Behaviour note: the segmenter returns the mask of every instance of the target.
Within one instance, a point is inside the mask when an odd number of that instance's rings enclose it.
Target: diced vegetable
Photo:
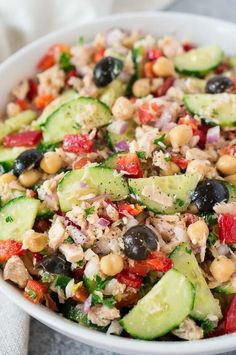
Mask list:
[[[35,146],[39,144],[42,138],[42,132],[40,131],[28,131],[24,132],[8,135],[3,138],[3,145],[7,147],[17,147],[21,146],[30,147]]]
[[[236,216],[235,216],[228,214],[222,214],[218,217],[219,235],[219,236],[221,243],[232,244],[236,243]]]
[[[23,253],[22,247],[22,243],[12,240],[3,240],[1,241],[0,242],[0,262],[6,262],[11,256],[18,255],[22,255]]]
[[[92,152],[92,147],[93,143],[92,141],[87,134],[67,134],[69,135],[65,135],[63,141],[63,150],[67,152],[78,153],[88,153]]]
[[[160,252],[151,252],[146,260],[140,261],[134,261],[129,267],[129,271],[137,275],[145,276],[150,270],[161,272],[166,272],[171,269],[173,265],[173,261]]]
[[[236,332],[236,295],[235,295],[232,300],[226,314],[225,319],[225,333],[232,333]]]
[[[142,284],[142,278],[127,270],[123,270],[122,272],[116,275],[116,279],[121,283],[125,284],[125,285],[136,289],[140,289],[140,288]]]
[[[40,303],[43,299],[46,291],[46,286],[34,280],[29,280],[27,283],[26,288],[25,286],[24,297],[26,298],[32,302],[36,304]]]
[[[118,153],[113,155],[107,159],[102,163],[102,166],[109,168],[115,169],[122,172],[127,176],[137,178],[142,177],[142,172],[140,162],[138,157],[136,153]]]

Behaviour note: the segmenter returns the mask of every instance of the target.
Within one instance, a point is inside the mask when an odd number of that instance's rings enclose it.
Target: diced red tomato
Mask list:
[[[51,102],[55,99],[55,96],[54,96],[50,94],[46,95],[41,95],[36,97],[34,101],[35,105],[37,109],[43,109]]]
[[[38,86],[36,82],[32,79],[30,79],[28,80],[29,88],[26,98],[30,101],[32,101],[35,97],[37,94],[38,90]]]
[[[138,113],[139,119],[141,124],[145,124],[148,122],[153,121],[161,114],[161,110],[159,105],[155,102],[150,103],[146,102],[138,108]]]
[[[89,295],[85,287],[81,286],[83,287],[79,287],[77,291],[75,293],[73,297],[73,300],[78,301],[76,302],[84,303],[86,299],[87,299]]]
[[[194,135],[198,130],[198,125],[199,125],[198,121],[191,117],[192,116],[186,115],[188,116],[181,117],[178,122],[178,125],[187,125],[191,127],[193,132]]]
[[[44,55],[40,60],[37,65],[37,69],[40,71],[44,71],[48,69],[54,65],[55,63],[55,59],[53,54],[48,54],[48,53]]]
[[[175,78],[170,76],[171,77],[166,78],[163,84],[159,87],[158,88],[156,92],[156,95],[154,96],[159,97],[164,96],[168,90],[173,84],[175,80]]]
[[[218,218],[219,236],[220,241],[227,244],[236,243],[236,216],[235,216],[228,214],[220,214]]]
[[[27,190],[26,194],[28,194],[26,195],[30,197],[33,198],[37,195],[35,191],[28,189],[30,190]]]
[[[189,42],[186,42],[182,44],[183,49],[186,53],[187,52],[197,47],[193,44]]]
[[[198,222],[198,217],[195,215],[191,213],[187,212],[184,215],[184,219],[187,227],[191,224],[196,222],[197,220]]]
[[[123,202],[118,205],[118,210],[119,214],[123,217],[128,215],[127,214],[135,217],[143,211],[144,207],[137,204],[128,204],[130,203]]]
[[[223,63],[219,64],[219,66],[215,69],[215,73],[217,74],[221,74],[229,69],[230,67],[228,63]]]
[[[16,147],[20,146],[31,147],[37,145],[38,145],[42,138],[42,132],[40,131],[27,131],[25,132],[24,132],[13,134],[8,135],[3,138],[3,145],[7,147]]]
[[[47,52],[41,59],[37,65],[37,68],[39,71],[43,71],[50,68],[51,67],[55,64],[57,59],[59,58],[62,53],[65,53],[70,54],[70,51],[68,46],[62,43],[58,43],[60,44],[56,44],[49,48],[49,49]]]
[[[234,295],[225,316],[225,329],[224,327],[225,333],[232,333],[236,332],[236,295]]]
[[[148,272],[152,270],[160,272],[166,272],[172,268],[173,264],[172,260],[167,257],[161,252],[151,252],[146,260],[140,261],[134,261],[133,265],[128,267],[130,272],[138,275],[145,276]]]
[[[171,157],[171,161],[178,165],[181,170],[185,170],[187,168],[188,164],[188,160],[187,160],[181,156],[174,154],[172,154]]]
[[[47,292],[44,296],[46,302],[46,306],[51,310],[55,312],[58,311],[57,305],[53,300],[51,296],[50,296]]]
[[[21,110],[24,111],[30,108],[30,107],[29,103],[25,100],[21,99],[16,99],[15,103],[20,106]]]
[[[22,248],[22,243],[19,242],[14,240],[3,240],[1,241],[0,242],[0,263],[5,262],[11,257],[15,255],[21,256],[24,252],[24,251]]]
[[[33,280],[28,280],[26,287],[25,286],[24,297],[26,298],[32,302],[36,304],[40,303],[43,299],[45,295],[46,291],[46,286],[37,281]]]
[[[76,69],[73,69],[69,71],[66,76],[66,83],[69,83],[67,82],[71,79],[69,78],[76,77],[77,76],[77,72]]]
[[[94,58],[94,62],[97,63],[103,58],[105,53],[105,49],[103,48],[99,49],[98,50],[95,54]]]
[[[144,65],[144,77],[148,78],[152,78],[155,77],[154,73],[152,67],[153,69],[153,62],[149,61],[148,63],[147,61]]]
[[[142,283],[142,277],[136,275],[132,273],[127,270],[123,270],[122,272],[116,275],[116,279],[121,283],[125,284],[127,286],[138,289],[141,287]]]
[[[87,157],[82,157],[82,158],[75,162],[74,167],[74,169],[80,169],[87,165],[87,164],[91,162],[91,160]]]
[[[92,140],[88,137],[90,136],[86,134],[69,134],[64,136],[63,145],[63,147],[64,151],[68,152],[79,153],[88,153],[92,152],[92,148],[93,144]]]
[[[140,163],[138,156],[134,153],[126,153],[128,154],[124,154],[117,157],[116,162],[115,169],[118,171],[124,171],[130,177],[139,178],[143,176]]]
[[[151,61],[153,61],[161,57],[162,55],[163,57],[163,51],[162,53],[161,49],[155,48],[151,48],[147,50],[147,59]]]

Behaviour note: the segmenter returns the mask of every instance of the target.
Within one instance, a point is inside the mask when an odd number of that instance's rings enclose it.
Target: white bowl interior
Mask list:
[[[81,26],[77,25],[59,31],[51,34],[27,46],[12,56],[0,66],[0,110],[4,113],[4,107],[11,89],[22,79],[28,77],[34,73],[36,64],[41,56],[53,43],[64,42],[72,44],[78,41],[79,36],[84,36],[85,40],[90,40],[97,32],[104,31],[113,27],[121,27],[129,29],[142,29],[144,32],[153,34],[157,36],[174,35],[181,39],[188,39],[199,44],[218,44],[229,54],[236,54],[236,44],[233,40],[236,36],[236,26],[230,23],[205,17],[178,13],[165,13],[158,12],[154,13],[141,13],[111,16]],[[211,339],[205,339],[200,341],[184,342],[150,342],[117,337],[97,332],[77,325],[48,310],[42,306],[37,306],[25,300],[16,288],[2,280],[0,275],[0,290],[16,304],[32,316],[56,330],[70,337],[104,349],[129,354],[158,354],[162,355],[169,354],[181,355],[188,354],[213,354],[231,350],[236,348],[236,335],[229,335]]]

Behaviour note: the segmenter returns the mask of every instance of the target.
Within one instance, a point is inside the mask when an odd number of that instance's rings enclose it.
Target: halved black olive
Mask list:
[[[146,226],[142,226],[138,225],[138,226],[131,227],[123,236],[124,248],[124,254],[128,257],[137,260],[143,260],[147,259],[148,255],[151,250],[156,250],[157,248],[157,238],[155,234],[150,228]]]
[[[192,196],[192,200],[196,205],[200,212],[203,212],[208,213],[213,212],[213,208],[216,203],[224,202],[228,202],[229,198],[229,192],[227,188],[224,184],[224,183],[219,180],[211,179],[207,180],[205,180],[200,182],[197,186]]]
[[[106,57],[105,57],[98,62],[94,68],[93,77],[94,82],[97,87],[103,87],[107,85],[115,79],[120,73],[123,67],[123,63],[124,62],[119,59],[110,56]]]
[[[63,255],[58,254],[54,254],[43,258],[42,260],[38,262],[37,266],[40,267],[41,267],[46,271],[54,274],[58,274],[70,276],[72,275],[71,266],[72,265],[68,262],[66,260]]]
[[[16,159],[13,166],[13,174],[18,177],[21,174],[25,171],[33,168],[37,168],[39,165],[43,157],[43,155],[39,150],[35,149],[29,149],[31,150],[27,150],[21,153]]]
[[[228,89],[232,87],[233,87],[233,81],[229,78],[225,76],[219,75],[212,78],[207,81],[205,91],[208,93],[213,94],[222,93],[226,91]]]

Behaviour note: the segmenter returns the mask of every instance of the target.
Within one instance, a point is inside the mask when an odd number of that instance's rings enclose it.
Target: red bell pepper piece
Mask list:
[[[19,106],[20,106],[21,110],[24,111],[30,108],[30,107],[29,103],[25,100],[21,99],[16,99],[15,103]]]
[[[169,77],[167,78],[166,78],[163,84],[159,87],[158,88],[156,92],[156,95],[154,96],[160,97],[165,95],[168,90],[173,84],[175,80],[175,78],[173,77]]]
[[[222,243],[230,244],[232,243],[236,243],[236,216],[235,216],[228,214],[220,214],[218,218],[219,234],[219,238]]]
[[[148,259],[141,261],[134,261],[133,265],[129,265],[129,271],[137,275],[145,276],[150,270],[161,272],[166,272],[172,268],[173,264],[172,260],[165,256],[163,253],[159,252],[151,252],[148,257]]]
[[[115,169],[118,171],[124,171],[129,177],[138,178],[142,177],[143,176],[139,159],[136,153],[127,153],[127,154],[123,154],[117,157],[115,165]]]
[[[105,53],[105,49],[103,48],[99,49],[98,50],[95,54],[94,58],[94,62],[97,63],[103,58]]]
[[[91,160],[87,157],[82,157],[82,158],[75,162],[74,167],[73,165],[74,169],[80,169],[87,165],[87,164],[91,162]]]
[[[55,64],[57,59],[59,58],[62,53],[65,53],[70,54],[69,47],[62,43],[58,43],[60,44],[56,44],[49,48],[47,52],[41,59],[37,65],[37,69],[41,71],[43,71],[50,68],[51,67]]]
[[[38,96],[35,98],[34,103],[37,109],[43,109],[51,102],[55,99],[55,98],[56,97],[50,94],[46,95],[42,95]]]
[[[163,57],[163,51],[162,53],[161,49],[155,48],[151,48],[147,50],[147,59],[151,61],[153,61],[161,57],[162,55]]]
[[[178,155],[172,154],[171,157],[171,161],[178,165],[180,169],[185,170],[187,168],[188,164],[188,160],[187,160],[184,158]]]
[[[144,207],[136,204],[131,204],[124,202],[125,203],[120,203],[118,206],[118,210],[119,214],[123,217],[128,215],[127,214],[135,217],[143,211]]]
[[[142,284],[142,279],[141,277],[134,274],[130,272],[128,271],[130,270],[123,270],[122,272],[116,275],[116,279],[121,283],[125,284],[125,285],[133,288],[140,289],[140,288]]]
[[[48,53],[44,55],[40,60],[37,65],[37,69],[40,71],[44,71],[48,69],[54,65],[55,63],[55,59],[53,54],[48,54]]]
[[[224,327],[225,333],[232,333],[236,332],[236,295],[234,295],[225,316],[225,329]]]
[[[24,297],[26,298],[32,302],[36,304],[40,303],[43,299],[45,295],[46,291],[46,286],[37,281],[33,280],[28,280],[26,287],[25,286]]]
[[[13,134],[8,135],[3,138],[3,145],[7,147],[16,147],[21,146],[30,147],[35,146],[39,144],[42,138],[42,132],[40,131],[27,131],[25,132],[24,132]]]
[[[178,125],[187,125],[191,127],[192,129],[194,135],[197,132],[199,124],[195,119],[188,115],[187,116],[181,117],[178,122]]]
[[[1,241],[0,242],[0,263],[5,262],[11,257],[15,255],[21,255],[25,252],[24,251],[22,248],[22,243],[19,242],[14,240],[3,240]]]
[[[155,76],[153,70],[153,62],[151,61],[147,62],[144,65],[144,77],[149,78],[154,78]]]
[[[156,120],[156,119],[160,114],[161,113],[160,106],[155,102],[151,102],[153,103],[145,103],[138,108],[138,113],[139,119],[141,124],[145,124],[148,122]]]
[[[79,153],[88,153],[92,152],[92,148],[93,144],[92,140],[88,137],[90,136],[86,134],[69,134],[64,136],[63,145],[63,147],[64,151],[68,152]]]

